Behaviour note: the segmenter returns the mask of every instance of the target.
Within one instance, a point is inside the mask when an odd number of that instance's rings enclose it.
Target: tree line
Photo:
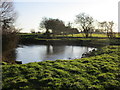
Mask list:
[[[56,35],[63,35],[72,34],[83,33],[83,34],[86,38],[92,36],[92,33],[104,33],[110,38],[116,37],[115,36],[113,30],[114,23],[115,22],[111,21],[106,22],[108,21],[98,22],[96,23],[94,19],[89,15],[85,13],[81,13],[77,15],[76,16],[75,24],[79,27],[77,28],[73,28],[70,23],[69,21],[68,25],[65,25],[65,24],[62,20],[50,18],[45,18],[47,17],[42,18],[42,20],[40,24],[40,29],[46,29],[46,32],[44,33],[48,38],[51,35],[55,36]],[[97,25],[97,29],[96,27]]]

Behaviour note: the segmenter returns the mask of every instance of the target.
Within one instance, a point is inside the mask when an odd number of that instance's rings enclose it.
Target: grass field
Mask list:
[[[84,34],[80,33],[81,34],[75,34],[71,35],[73,34],[65,35],[54,35],[57,37],[84,37]],[[40,36],[44,36],[42,34],[38,33],[28,33],[24,34],[20,34],[18,35],[25,36],[33,36],[37,35]],[[93,32],[92,37],[107,37],[107,35],[105,34],[100,34],[94,33]],[[120,37],[120,35],[116,34],[115,35],[116,37]]]
[[[3,90],[120,90],[120,69],[119,71],[120,65],[120,46],[106,46],[102,48],[97,50],[90,53],[90,57],[83,58],[79,59],[71,60],[60,60],[52,61],[38,62],[25,64],[19,65],[3,65],[3,80],[2,87],[3,85]]]
[[[107,37],[107,35],[105,34],[92,34],[92,37]],[[74,34],[73,33],[73,37],[84,37],[83,34]],[[68,35],[68,36],[72,36],[72,35]]]

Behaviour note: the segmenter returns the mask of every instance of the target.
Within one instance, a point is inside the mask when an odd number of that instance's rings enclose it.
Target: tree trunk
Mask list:
[[[86,35],[86,38],[88,38],[88,32]]]

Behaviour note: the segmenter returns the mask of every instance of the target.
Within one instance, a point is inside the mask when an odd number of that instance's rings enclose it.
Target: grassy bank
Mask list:
[[[83,58],[79,59],[71,60],[60,60],[52,61],[38,62],[25,64],[19,65],[3,65],[3,89],[12,90],[39,90],[64,90],[112,90],[119,90],[120,88],[120,69],[119,71],[120,65],[120,46],[107,46],[100,49],[97,50],[99,51],[95,51],[91,53],[90,57]]]
[[[63,35],[65,36],[61,35],[57,35],[54,37],[52,37],[52,36],[48,38],[41,34],[38,34],[32,33],[30,34],[19,34],[20,36],[20,44],[50,44],[50,45],[54,44],[61,45],[59,44],[75,45],[79,45],[83,46],[82,45],[84,46],[97,47],[108,45],[118,45],[120,41],[120,36],[119,38],[117,34],[116,33],[116,37],[111,39],[106,36],[108,35],[104,34],[92,34],[92,37],[87,38],[83,37],[83,34],[79,33],[81,34],[73,34],[73,36],[70,35],[72,34],[68,35]]]
[[[20,36],[25,37],[34,37],[32,38],[37,37],[44,37],[46,36],[40,33],[27,33],[21,34],[23,33],[19,34]],[[78,33],[80,34],[75,34],[61,35],[55,35],[55,37],[84,37],[83,33]],[[107,34],[98,33],[94,33],[90,36],[93,37],[107,37]],[[120,34],[119,36],[116,32],[115,37],[120,37]],[[51,36],[52,38],[52,35]]]
[[[52,39],[38,38],[24,38],[23,40],[22,38],[20,44],[43,44],[47,45],[45,44],[50,45],[64,45],[62,44],[69,45],[79,45],[83,46],[96,47],[100,47],[108,45],[119,45],[120,43],[120,39],[118,38],[109,39],[107,38],[60,38]]]

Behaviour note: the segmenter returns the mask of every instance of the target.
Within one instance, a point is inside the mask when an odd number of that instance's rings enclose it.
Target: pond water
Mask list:
[[[16,48],[16,60],[18,61],[22,61],[23,64],[31,62],[38,62],[48,60],[54,60],[61,59],[65,60],[74,59],[81,58],[83,53],[93,50],[95,48],[81,46],[67,45],[20,45],[20,46]]]

